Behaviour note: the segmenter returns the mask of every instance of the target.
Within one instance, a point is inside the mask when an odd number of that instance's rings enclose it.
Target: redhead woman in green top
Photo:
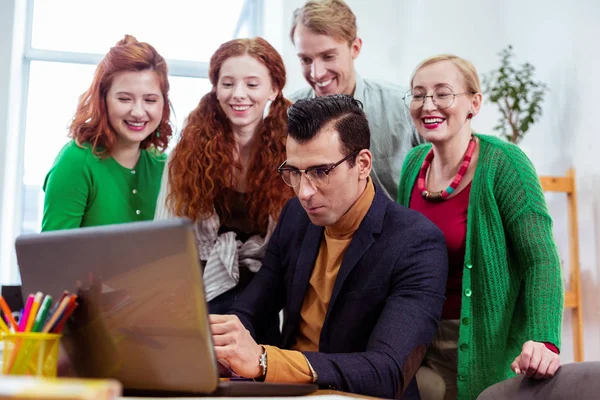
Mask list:
[[[45,195],[42,231],[121,223],[153,219],[162,173],[166,158],[163,152],[172,134],[170,122],[169,86],[166,61],[151,45],[137,41],[134,37],[128,35],[112,47],[97,67],[91,86],[80,98],[75,116],[70,126],[70,136],[73,140],[64,146],[58,155],[44,182]]]
[[[424,398],[455,399],[475,399],[486,387],[517,374],[538,378],[550,378],[560,366],[559,351],[563,305],[563,289],[560,261],[553,237],[552,222],[536,172],[529,159],[517,146],[490,136],[474,134],[470,122],[479,112],[482,100],[479,78],[472,63],[452,55],[441,55],[423,61],[415,70],[405,100],[418,132],[430,143],[418,146],[409,153],[404,163],[399,189],[399,203],[423,213],[444,232],[449,256],[449,274],[442,320],[417,376],[417,382]]]

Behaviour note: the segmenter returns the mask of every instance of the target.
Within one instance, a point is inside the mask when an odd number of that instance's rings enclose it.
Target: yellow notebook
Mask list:
[[[47,378],[40,378],[17,376],[0,376],[0,399],[24,400],[116,400],[121,396],[122,390],[121,384],[117,381],[113,380],[104,380],[61,378],[57,379]]]

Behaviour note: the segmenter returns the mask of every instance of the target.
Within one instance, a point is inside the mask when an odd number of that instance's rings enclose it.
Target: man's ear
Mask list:
[[[359,179],[366,179],[369,175],[372,169],[372,153],[367,149],[362,149],[358,154],[356,158],[356,164],[358,165],[359,175]]]
[[[358,37],[357,37],[350,43],[350,48],[352,59],[356,59],[359,55],[362,47],[362,39]]]

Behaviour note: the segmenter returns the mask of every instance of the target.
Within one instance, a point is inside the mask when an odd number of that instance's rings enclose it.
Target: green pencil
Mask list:
[[[46,295],[42,304],[39,310],[35,319],[34,325],[31,332],[40,332],[46,321],[50,308],[52,304],[52,298],[50,295]]]

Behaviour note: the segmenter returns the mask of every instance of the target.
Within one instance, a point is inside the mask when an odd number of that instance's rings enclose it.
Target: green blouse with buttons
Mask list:
[[[45,192],[42,231],[46,231],[141,221],[153,219],[163,170],[167,156],[153,149],[142,150],[138,163],[132,170],[122,166],[112,157],[101,158],[93,154],[91,145],[85,144],[81,147],[72,141],[62,148],[46,177],[43,188]]]

